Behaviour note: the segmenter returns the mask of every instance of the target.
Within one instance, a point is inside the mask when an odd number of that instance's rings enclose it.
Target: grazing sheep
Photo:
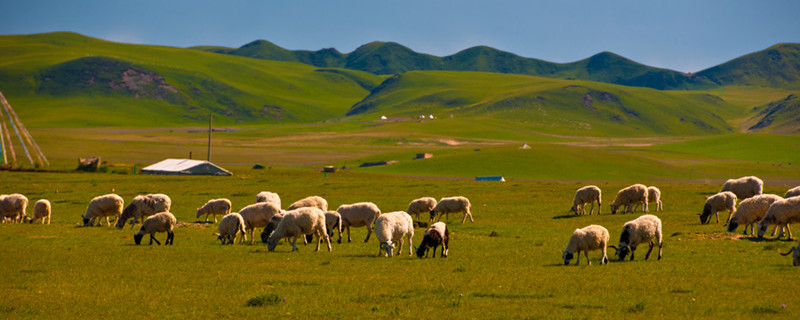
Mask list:
[[[598,204],[598,215],[601,211],[601,189],[594,185],[589,185],[581,188],[576,191],[573,201],[573,205],[570,210],[578,214],[585,214],[584,205],[588,203],[591,205],[589,216],[592,214],[595,200]]]
[[[143,221],[145,217],[152,215],[159,212],[170,211],[171,205],[171,199],[166,194],[148,194],[146,195],[140,195],[135,197],[124,210],[116,222],[115,226],[119,229],[121,229],[129,218],[134,218],[131,225],[131,229],[139,220]]]
[[[200,208],[197,208],[197,213],[196,218],[198,218],[204,214],[206,215],[205,222],[208,222],[208,216],[212,215],[215,223],[217,222],[216,215],[222,215],[224,216],[232,212],[231,211],[232,205],[230,200],[225,198],[219,198],[210,200],[204,205]]]
[[[318,196],[311,196],[306,198],[299,200],[295,202],[287,208],[287,212],[288,211],[303,207],[314,207],[318,208],[323,212],[328,210],[328,205],[327,201],[323,198]]]
[[[419,220],[420,213],[427,213],[431,211],[435,207],[437,203],[436,199],[429,197],[423,197],[418,199],[413,200],[409,205],[406,212],[410,215],[415,216],[415,219]]]
[[[381,213],[380,209],[374,203],[368,202],[363,202],[347,205],[341,205],[336,211],[341,215],[342,221],[341,229],[347,229],[348,242],[351,242],[350,227],[356,228],[366,226],[368,232],[364,242],[367,242],[372,232],[372,227],[375,221]],[[337,243],[341,243],[341,232]]]
[[[794,253],[793,254],[793,266],[800,266],[800,241],[798,245],[799,246],[792,247],[789,252],[784,253],[780,253],[780,250],[779,253],[784,256]]]
[[[409,241],[409,256],[411,256],[413,251],[413,242],[414,229],[413,220],[410,215],[403,211],[397,211],[388,213],[382,214],[375,220],[375,233],[379,243],[379,257],[385,250],[385,256],[392,257],[394,248],[398,248],[398,255],[402,253],[402,249],[404,241],[403,236]],[[397,247],[394,243],[398,243]]]
[[[293,251],[298,250],[296,243],[298,237],[308,234],[316,234],[317,238],[317,246],[314,252],[319,251],[321,241],[324,237],[326,241],[329,253],[332,249],[330,239],[325,226],[325,215],[321,209],[314,207],[303,207],[293,210],[287,211],[278,225],[268,238],[268,251],[273,251],[277,245],[279,239],[286,237],[293,237],[292,243]]]
[[[32,224],[35,221],[41,219],[43,225],[45,222],[46,219],[48,224],[50,224],[51,216],[51,204],[49,200],[45,199],[40,199],[35,203],[32,218],[28,221]]]
[[[339,236],[341,237],[341,216],[338,212],[334,211],[328,211],[324,212],[326,220],[326,229],[330,237],[333,237],[335,231],[338,231]],[[309,234],[304,237],[304,244],[310,243],[313,239],[313,234]]]
[[[26,217],[26,210],[28,203],[28,198],[21,194],[15,193],[14,194],[4,195],[0,195],[0,215],[3,219],[8,218],[12,221],[17,223],[24,222],[24,218]]]
[[[427,258],[430,247],[433,248],[433,256],[435,259],[435,254],[437,247],[441,245],[442,247],[440,256],[443,258],[447,257],[449,250],[449,230],[444,222],[436,222],[429,227],[425,232],[422,242],[416,250],[416,254],[421,259],[423,255]]]
[[[785,193],[784,198],[788,198],[798,196],[800,196],[800,186],[796,187],[795,187],[789,190]]]
[[[591,265],[591,261],[588,257],[588,251],[601,249],[603,253],[601,260],[601,264],[608,264],[607,248],[609,240],[609,232],[605,227],[598,225],[591,225],[574,231],[562,256],[565,265],[568,265],[574,255],[576,259],[575,265],[579,265],[580,252],[583,251],[588,265]]]
[[[442,198],[431,211],[430,221],[434,221],[433,220],[437,214],[439,215],[438,222],[441,218],[441,215],[446,214],[446,219],[450,218],[449,217],[449,213],[454,213],[463,212],[465,217],[461,220],[463,224],[468,216],[470,221],[474,223],[470,210],[471,205],[469,201],[466,197],[456,196],[457,197]]]
[[[269,221],[276,213],[280,213],[281,209],[271,202],[263,202],[250,205],[243,208],[239,211],[239,213],[245,221],[245,228],[250,237],[250,241],[253,242],[253,236],[255,228],[262,228],[266,227]],[[246,235],[244,239],[248,239]]]
[[[773,224],[778,225],[783,225],[788,234],[788,239],[792,239],[792,235],[790,230],[788,224],[793,223],[800,222],[800,197],[792,197],[776,201],[771,205],[759,223],[758,237],[762,238],[769,225]],[[781,234],[779,238],[783,235]]]
[[[112,193],[96,197],[92,199],[83,217],[84,226],[89,226],[93,225],[94,219],[98,219],[98,226],[101,226],[101,219],[105,216],[108,226],[111,226],[109,219],[112,216],[116,218],[120,217],[123,211],[124,201],[120,196]]]
[[[735,205],[738,197],[732,192],[728,191],[724,191],[706,198],[706,201],[703,210],[703,212],[700,216],[701,224],[709,223],[711,215],[715,215],[717,223],[719,223],[718,211],[728,210],[729,212],[728,220],[726,220],[726,225],[735,211]]]
[[[246,240],[246,233],[244,220],[239,213],[234,212],[226,215],[222,218],[218,226],[219,232],[212,235],[216,235],[223,245],[228,244],[234,244],[239,233],[243,234],[242,235],[240,243]]]
[[[256,203],[263,202],[270,202],[275,203],[277,207],[281,208],[281,200],[278,194],[276,193],[266,191],[262,191],[256,195]]]
[[[741,201],[738,208],[731,216],[727,229],[728,232],[735,232],[738,226],[744,224],[744,234],[747,235],[747,227],[750,226],[750,235],[754,234],[754,225],[761,220],[772,203],[782,199],[781,197],[773,194],[761,194]]]
[[[619,256],[619,260],[622,262],[629,251],[631,255],[630,260],[634,260],[634,254],[637,247],[640,243],[649,243],[650,247],[644,260],[648,259],[654,247],[654,240],[658,242],[659,247],[658,260],[662,259],[662,224],[660,219],[656,216],[647,214],[626,223],[623,226],[618,248],[613,246],[608,246],[616,250],[615,255]]]
[[[644,203],[644,212],[648,212],[648,194],[647,187],[642,184],[635,184],[619,190],[613,202],[610,207],[612,214],[615,214],[620,207],[624,205],[627,209],[627,211],[633,213],[633,205],[640,203]]]
[[[273,215],[269,220],[267,226],[265,226],[261,233],[262,244],[263,243],[268,243],[268,239],[270,234],[273,232],[284,216],[284,212],[280,212]]]
[[[157,232],[167,232],[167,236],[165,244],[170,245],[174,244],[174,235],[173,230],[177,221],[173,214],[165,211],[150,216],[143,221],[140,230],[134,236],[134,240],[136,245],[140,244],[145,233],[150,235],[150,244],[151,246],[154,240],[158,245],[162,244],[153,236]]]
[[[742,177],[738,179],[730,179],[725,182],[721,191],[720,192],[728,191],[732,192],[736,195],[739,200],[742,200],[753,196],[762,194],[763,188],[763,181],[757,177],[753,176],[749,176],[745,177]]]

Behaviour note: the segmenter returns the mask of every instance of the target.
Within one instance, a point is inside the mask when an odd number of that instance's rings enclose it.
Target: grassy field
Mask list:
[[[405,178],[392,175],[351,172],[340,172],[326,176],[309,170],[236,170],[234,177],[176,177],[105,174],[0,172],[3,193],[22,192],[33,202],[42,197],[53,202],[53,222],[49,225],[0,224],[0,254],[4,261],[0,279],[3,296],[0,311],[1,318],[73,319],[86,318],[242,318],[268,315],[286,318],[593,318],[740,318],[744,317],[793,318],[800,314],[797,274],[789,258],[777,255],[797,242],[762,240],[725,233],[719,224],[699,225],[697,216],[706,196],[719,190],[719,184],[660,183],[665,211],[656,213],[664,222],[664,259],[643,261],[646,246],[641,247],[636,260],[599,266],[599,252],[591,252],[592,266],[564,266],[560,256],[573,230],[593,223],[607,227],[615,244],[623,223],[641,214],[609,215],[608,207],[616,190],[634,181],[597,182],[605,194],[602,215],[574,216],[568,211],[574,191],[587,181],[562,182],[513,180],[503,183],[442,179]],[[442,197],[461,194],[470,198],[476,223],[461,224],[457,215],[448,220],[452,235],[450,255],[447,259],[417,259],[403,255],[389,259],[377,257],[377,241],[362,242],[366,229],[354,229],[352,243],[333,244],[333,252],[314,252],[312,246],[303,246],[293,254],[285,242],[269,253],[261,243],[222,247],[211,234],[217,226],[197,223],[194,209],[209,199],[219,197],[231,198],[235,211],[253,202],[255,193],[265,190],[279,192],[285,205],[308,195],[323,195],[333,209],[344,203],[372,201],[385,212],[405,209],[409,201],[420,196]],[[90,198],[113,191],[129,201],[137,194],[163,192],[173,197],[173,211],[179,222],[174,246],[134,246],[132,236],[136,230],[77,226]],[[767,193],[782,194],[790,187],[765,179]],[[259,307],[247,306],[249,300],[260,297],[277,299],[277,303]],[[413,242],[420,243],[424,229],[417,229]]]

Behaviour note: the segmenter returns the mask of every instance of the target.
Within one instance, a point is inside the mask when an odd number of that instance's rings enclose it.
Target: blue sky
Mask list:
[[[287,49],[315,50],[333,47],[346,54],[371,41],[394,41],[417,52],[445,56],[476,45],[485,45],[527,57],[556,62],[570,62],[582,59],[603,51],[610,51],[644,64],[686,72],[695,72],[782,42],[800,43],[800,0],[723,1],[687,0],[655,1],[579,0],[523,1],[501,0],[485,1],[413,0],[395,1],[301,0],[273,1],[141,0],[137,1],[41,0],[2,0],[0,10],[4,16],[0,22],[0,34],[25,34],[59,31],[70,31],[112,41],[185,47],[196,45],[217,45],[237,47],[258,39],[267,40]]]

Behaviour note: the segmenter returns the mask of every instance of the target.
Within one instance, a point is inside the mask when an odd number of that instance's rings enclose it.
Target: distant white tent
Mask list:
[[[141,174],[172,175],[207,175],[228,176],[232,176],[231,172],[212,163],[207,161],[203,161],[187,159],[166,159],[162,161],[141,169]]]
[[[382,120],[386,120],[389,119],[385,116],[381,116],[380,119]]]

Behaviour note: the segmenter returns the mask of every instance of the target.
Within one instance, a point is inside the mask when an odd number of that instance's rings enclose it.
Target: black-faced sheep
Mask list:
[[[245,228],[250,237],[252,243],[253,240],[253,235],[256,228],[262,228],[266,227],[269,221],[276,213],[280,213],[281,209],[271,202],[263,202],[250,205],[243,208],[238,212],[244,220],[245,224]]]
[[[449,213],[456,213],[463,212],[465,217],[461,220],[463,224],[468,216],[470,221],[474,222],[470,209],[471,205],[469,200],[465,197],[461,196],[454,196],[456,197],[442,198],[430,212],[430,221],[433,221],[437,214],[439,215],[437,221],[440,221],[442,214],[447,215],[445,219],[449,219]]]
[[[728,191],[732,192],[736,195],[739,200],[741,200],[757,195],[762,194],[763,188],[763,181],[757,177],[753,176],[749,176],[745,177],[742,177],[738,179],[730,179],[725,182],[721,191],[720,192]]]
[[[385,256],[392,257],[394,248],[398,248],[398,255],[402,253],[402,249],[404,242],[403,238],[407,239],[409,243],[409,256],[411,256],[413,251],[413,242],[414,229],[413,220],[410,215],[403,211],[398,211],[382,214],[375,220],[375,233],[379,243],[379,257],[383,251]]]
[[[265,226],[260,235],[263,243],[267,244],[268,243],[268,239],[270,235],[275,229],[282,219],[285,213],[281,212],[273,215],[268,222],[267,226]]]
[[[332,249],[325,225],[325,216],[322,210],[315,207],[303,207],[293,210],[287,211],[276,228],[269,237],[268,242],[268,251],[273,251],[281,238],[292,237],[293,239],[291,243],[294,251],[298,250],[296,243],[298,237],[308,234],[315,234],[317,237],[317,245],[315,251],[319,251],[321,240],[324,238],[327,244],[329,253]]]
[[[716,222],[719,223],[718,211],[729,210],[729,215],[726,224],[735,211],[735,205],[738,197],[732,192],[728,191],[724,191],[706,198],[706,201],[700,219],[701,224],[709,223],[711,215],[716,215]]]
[[[83,217],[83,222],[84,226],[88,226],[93,225],[94,219],[98,220],[98,226],[102,225],[100,220],[104,217],[106,218],[108,226],[111,226],[109,219],[111,216],[118,218],[122,213],[124,204],[124,200],[118,195],[112,193],[96,197],[92,199]]]
[[[575,256],[576,260],[575,265],[579,265],[580,253],[583,250],[588,265],[592,265],[587,252],[594,250],[602,250],[603,254],[601,258],[601,264],[608,264],[607,248],[610,237],[607,229],[598,225],[590,225],[581,229],[576,229],[571,236],[565,251],[563,252],[562,256],[565,265],[568,265],[571,259]]]
[[[275,203],[277,207],[281,208],[281,201],[280,196],[276,193],[266,191],[262,191],[256,195],[256,203],[263,202],[270,202]]]
[[[347,229],[348,241],[351,242],[350,229],[352,226],[354,228],[366,226],[368,232],[364,242],[368,242],[375,221],[381,213],[380,209],[374,203],[368,202],[362,202],[348,205],[341,205],[336,211],[341,215],[342,221],[342,229]],[[341,243],[342,238],[341,233],[338,242]]]
[[[415,252],[420,259],[423,255],[427,258],[430,248],[433,248],[433,257],[435,258],[437,247],[441,245],[442,249],[440,255],[442,258],[447,257],[449,250],[449,230],[444,222],[435,222],[425,232],[422,242]]]
[[[800,266],[800,241],[798,245],[799,246],[792,247],[789,252],[784,253],[780,253],[780,250],[779,253],[784,256],[794,253],[793,254],[793,266]]]
[[[140,244],[143,237],[146,233],[150,235],[150,244],[151,246],[154,240],[158,245],[162,244],[153,236],[157,232],[167,232],[167,236],[165,244],[170,245],[174,244],[174,235],[173,230],[177,222],[173,214],[169,212],[161,212],[150,216],[142,222],[142,225],[139,231],[134,236],[134,240],[136,245]]]
[[[216,235],[223,245],[228,244],[234,244],[239,232],[242,235],[240,243],[246,240],[246,233],[244,220],[240,214],[235,212],[224,215],[218,226],[219,232],[212,235]]]
[[[166,194],[149,194],[145,195],[140,195],[135,197],[124,210],[116,222],[115,226],[120,229],[123,227],[128,219],[133,218],[131,225],[131,229],[139,220],[143,221],[146,217],[159,212],[170,211],[171,205],[171,199]]]
[[[50,224],[51,216],[51,204],[49,200],[45,199],[40,199],[35,203],[33,212],[32,217],[28,222],[33,223],[41,218],[42,224],[46,223],[45,222],[46,219],[48,224]]]
[[[800,185],[789,190],[785,193],[784,198],[788,198],[798,196],[800,196]]]
[[[788,233],[788,239],[792,239],[792,235],[788,225],[792,223],[800,222],[800,197],[792,197],[776,201],[769,207],[759,224],[758,237],[762,238],[766,231],[769,225],[783,225]]]
[[[436,199],[429,197],[424,197],[417,199],[413,200],[409,205],[406,212],[410,215],[416,217],[415,219],[419,220],[420,213],[429,213],[435,207],[437,203]]]
[[[633,212],[633,207],[635,204],[642,203],[644,204],[644,212],[648,212],[648,194],[647,187],[642,184],[635,184],[619,190],[612,204],[610,205],[612,214],[615,214],[620,207],[625,206],[628,212]]]
[[[24,222],[26,215],[26,210],[28,203],[28,198],[21,194],[16,193],[14,194],[4,195],[0,195],[0,218],[4,219],[7,218],[11,219],[14,222]]]
[[[573,204],[570,210],[578,214],[585,214],[584,208],[585,204],[591,204],[589,215],[593,213],[594,202],[598,202],[598,215],[601,211],[601,192],[600,188],[594,185],[589,185],[581,188],[577,190],[573,199]]]
[[[200,208],[197,208],[197,212],[196,219],[205,214],[205,222],[208,222],[208,216],[212,215],[216,224],[217,220],[215,216],[220,215],[224,216],[232,212],[231,211],[232,205],[230,200],[225,198],[219,198],[210,200]]]
[[[650,247],[644,260],[648,259],[654,247],[654,241],[657,241],[659,246],[658,260],[662,259],[662,224],[660,219],[653,215],[647,214],[628,222],[623,225],[619,243],[619,247],[608,246],[615,249],[620,261],[624,260],[625,256],[629,253],[631,254],[630,260],[634,260],[634,254],[637,247],[640,243],[649,243]]]
[[[323,198],[318,196],[311,196],[306,198],[299,200],[295,202],[287,208],[287,211],[294,210],[303,207],[314,207],[318,208],[323,212],[328,210],[328,205],[327,201]]]
[[[747,227],[750,226],[750,234],[754,235],[754,227],[763,217],[768,209],[774,202],[782,199],[781,197],[773,194],[763,194],[751,197],[740,202],[738,209],[733,213],[728,223],[727,232],[735,232],[739,225],[744,225],[744,234],[747,234]]]

